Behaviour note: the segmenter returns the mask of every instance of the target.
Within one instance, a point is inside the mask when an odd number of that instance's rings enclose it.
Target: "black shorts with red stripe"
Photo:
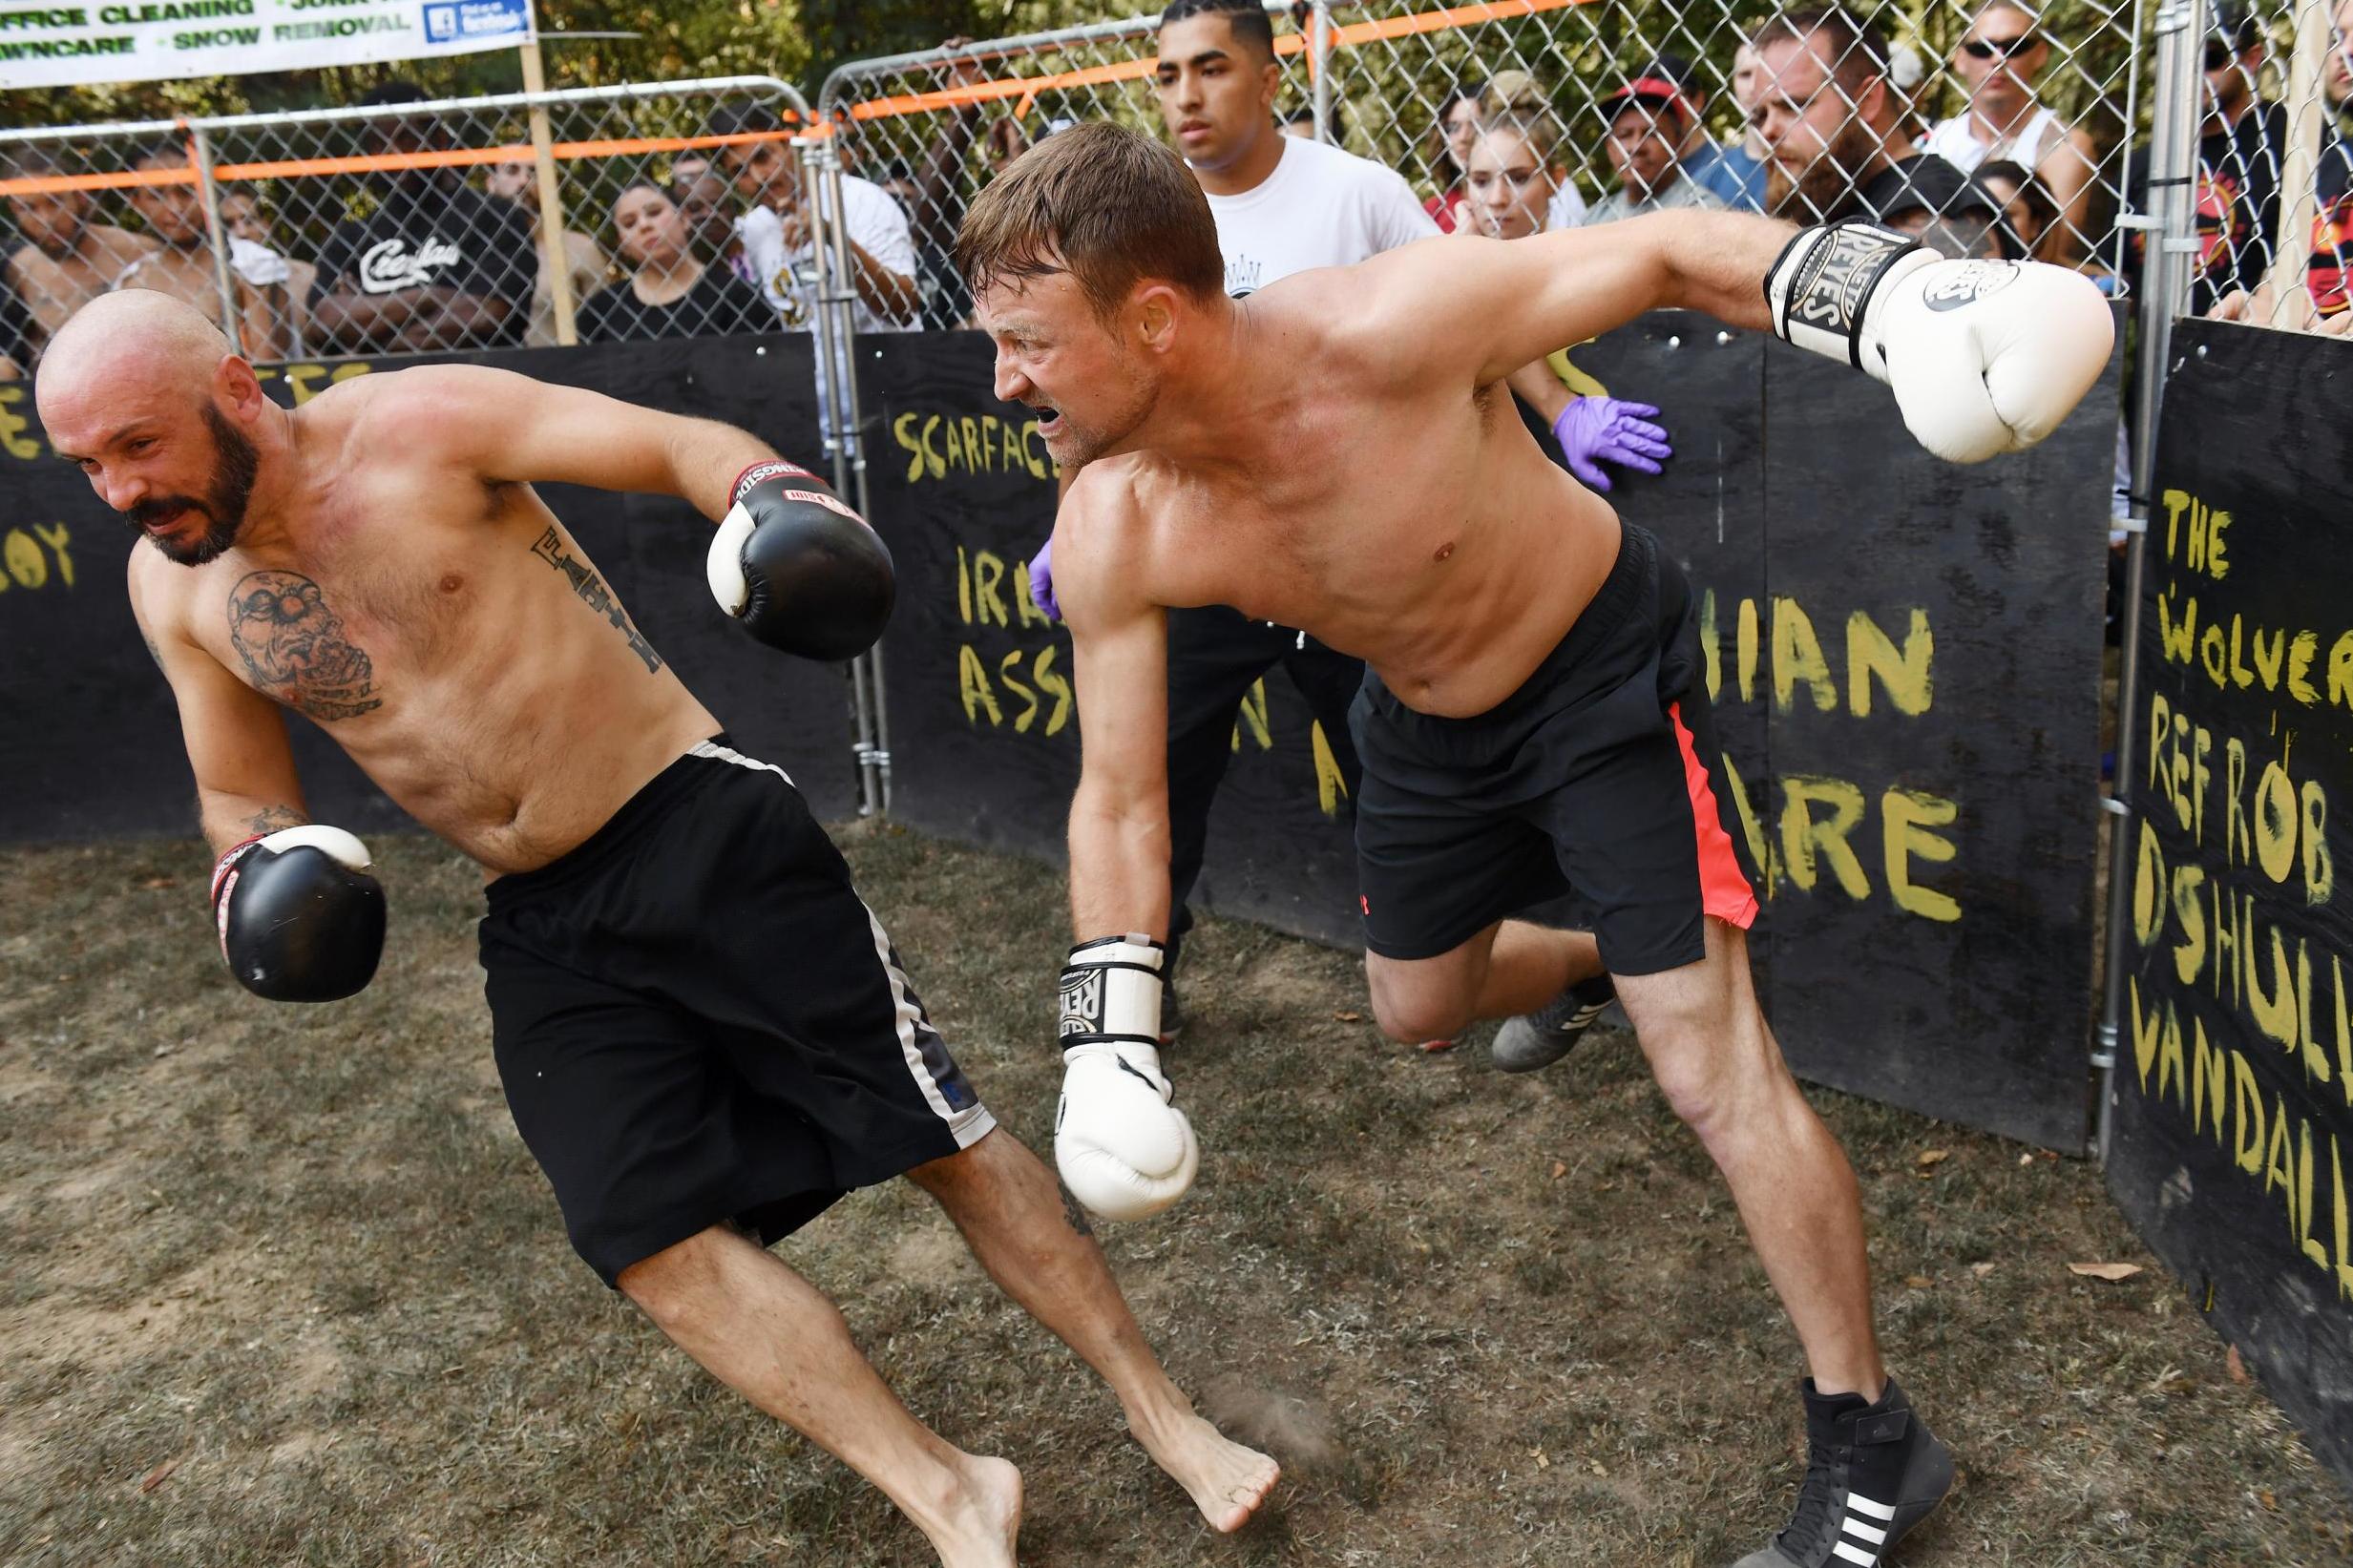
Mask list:
[[[768,1244],[815,1217],[844,1194],[971,1146],[995,1126],[929,1019],[882,928],[852,889],[847,867],[783,770],[737,753],[722,736],[694,747],[641,788],[595,834],[547,867],[493,880],[479,933],[497,1067],[516,1126],[552,1184],[576,1251],[610,1286],[624,1268],[719,1223],[736,1223]]]
[[[1439,718],[1411,710],[1370,673],[1350,716],[1365,776],[1355,809],[1360,889],[1368,949],[1390,959],[1433,958],[1460,947],[1492,923],[1569,892],[1592,909],[1602,960],[1613,974],[1650,974],[1702,959],[1705,915],[1748,928],[1757,914],[1756,872],[1743,844],[1711,721],[1691,583],[1646,529],[1626,525],[1617,561],[1591,603],[1527,681],[1492,710],[1470,718]]]

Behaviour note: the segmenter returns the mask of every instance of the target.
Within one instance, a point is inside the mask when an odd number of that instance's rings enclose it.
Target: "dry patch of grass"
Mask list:
[[[385,972],[363,997],[324,1009],[270,1008],[235,989],[209,946],[199,849],[171,842],[6,851],[0,1044],[0,1562],[30,1565],[928,1564],[921,1539],[847,1471],[713,1385],[577,1263],[498,1095],[473,957],[474,875],[435,844],[380,843],[396,915]],[[1794,1346],[1718,1180],[1652,1090],[1627,1037],[1603,1032],[1565,1065],[1525,1080],[1486,1072],[1475,1044],[1435,1058],[1381,1043],[1366,1020],[1355,960],[1244,926],[1211,923],[1187,948],[1188,1033],[1170,1061],[1208,1152],[1195,1194],[1164,1220],[1103,1232],[1147,1331],[1208,1411],[1285,1459],[1289,1478],[1264,1523],[1235,1540],[1213,1537],[1117,1427],[1117,1408],[1074,1358],[988,1287],[931,1203],[900,1182],[853,1197],[781,1250],[838,1299],[885,1376],[953,1440],[1021,1463],[1031,1487],[1024,1560],[1035,1565],[1729,1563],[1780,1521],[1798,1471]],[[1817,1096],[1864,1181],[1890,1354],[1965,1467],[1953,1505],[1901,1559],[1914,1564],[2315,1564],[2353,1560],[2345,1499],[2129,1233],[2090,1167],[1828,1094]],[[1059,1077],[1047,989],[1062,944],[1060,880],[1048,870],[883,829],[846,833],[851,859],[976,1082],[1015,1134],[1042,1147]],[[2118,1285],[2072,1277],[2065,1265],[2098,1258],[2146,1265]]]

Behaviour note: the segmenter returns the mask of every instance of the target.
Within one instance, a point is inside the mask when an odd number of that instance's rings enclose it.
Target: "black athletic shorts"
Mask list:
[[[880,925],[853,890],[846,865],[783,771],[732,751],[723,736],[696,746],[646,784],[585,842],[545,868],[493,880],[479,934],[497,1066],[516,1126],[553,1185],[575,1250],[611,1286],[622,1269],[716,1223],[734,1220],[769,1244],[815,1217],[849,1189],[874,1183],[978,1141],[995,1124],[931,1025]]]
[[[1687,578],[1645,529],[1626,525],[1617,561],[1593,600],[1528,679],[1495,708],[1472,718],[1439,718],[1410,710],[1370,671],[1351,715],[1364,776],[1355,812],[1361,903],[1369,951],[1397,960],[1434,957],[1458,948],[1491,923],[1571,891],[1592,909],[1602,961],[1615,974],[1645,974],[1680,967],[1704,957],[1704,914],[1748,928],[1757,911],[1755,873],[1734,816],[1710,719],[1693,597]]]

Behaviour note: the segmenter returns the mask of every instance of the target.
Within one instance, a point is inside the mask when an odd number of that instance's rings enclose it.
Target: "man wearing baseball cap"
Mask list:
[[[1700,95],[1691,84],[1690,63],[1673,54],[1659,54],[1607,100],[1607,127],[1604,148],[1620,179],[1619,188],[1596,204],[1583,220],[1588,224],[1617,220],[1646,213],[1674,208],[1722,209],[1724,199],[1689,178],[1682,167],[1681,153],[1700,118]]]

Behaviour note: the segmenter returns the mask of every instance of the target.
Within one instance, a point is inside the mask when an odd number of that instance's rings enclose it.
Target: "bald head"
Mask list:
[[[53,399],[71,401],[95,386],[143,385],[167,394],[181,396],[209,387],[222,362],[236,356],[236,350],[217,325],[201,312],[171,296],[145,289],[126,289],[93,298],[60,327],[41,358],[35,393],[46,418]]]
[[[106,504],[122,512],[169,556],[199,565],[229,548],[241,528],[261,458],[253,436],[269,408],[250,366],[204,314],[161,293],[132,289],[100,296],[83,306],[53,335],[36,376],[36,405],[53,450],[80,465]]]

